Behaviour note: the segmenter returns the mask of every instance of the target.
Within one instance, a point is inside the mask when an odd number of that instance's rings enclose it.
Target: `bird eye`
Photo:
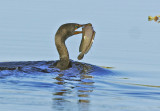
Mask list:
[[[78,27],[79,26],[75,25],[75,29],[78,29]]]

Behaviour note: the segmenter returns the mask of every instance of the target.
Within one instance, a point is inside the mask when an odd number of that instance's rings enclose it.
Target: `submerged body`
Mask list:
[[[84,57],[84,54],[87,54],[91,47],[92,46],[95,35],[95,31],[93,29],[92,24],[88,23],[90,24],[83,25],[85,26],[82,28],[82,38],[81,43],[79,48],[79,52],[81,52],[78,57],[79,61],[80,60]]]

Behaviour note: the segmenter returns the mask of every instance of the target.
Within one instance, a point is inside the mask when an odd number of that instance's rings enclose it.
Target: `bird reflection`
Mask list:
[[[66,75],[67,74],[58,74],[58,76],[54,78],[56,80],[55,84],[57,85],[54,94],[53,92],[53,97],[54,109],[55,107],[60,108],[65,108],[68,103],[78,103],[78,106],[79,104],[81,109],[82,107],[86,109],[88,106],[89,108],[90,99],[90,95],[92,91],[93,93],[94,87],[93,83],[94,85],[93,79],[92,81],[93,76],[89,73],[91,69],[86,69],[86,67],[81,70],[79,74],[76,74],[70,73]],[[85,108],[84,106],[85,103]],[[76,101],[78,102],[75,102]]]

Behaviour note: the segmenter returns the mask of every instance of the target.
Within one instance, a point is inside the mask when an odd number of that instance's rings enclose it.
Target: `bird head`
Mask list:
[[[63,36],[61,37],[65,37],[65,39],[66,39],[71,36],[77,34],[79,33],[76,33],[81,31],[76,31],[77,29],[83,26],[84,25],[82,25],[75,23],[66,23],[68,24],[64,24],[60,26],[56,34]]]

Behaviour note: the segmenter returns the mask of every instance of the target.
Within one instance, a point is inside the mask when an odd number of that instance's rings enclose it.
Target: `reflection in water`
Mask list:
[[[94,85],[93,79],[92,81],[93,76],[91,76],[89,72],[90,72],[91,69],[88,69],[88,71],[84,70],[83,70],[78,74],[62,74],[58,74],[58,76],[54,78],[54,79],[58,80],[55,83],[57,86],[54,93],[53,94],[53,107],[59,110],[63,110],[63,107],[66,111],[66,105],[72,105],[68,103],[75,101],[74,103],[78,103],[79,109],[81,110],[83,109],[88,110],[89,108],[90,101],[90,97],[89,97],[91,92],[92,92],[94,88],[93,83]]]
[[[73,62],[73,67],[67,70],[61,71],[55,68],[49,67],[54,63],[51,61],[31,61],[29,62],[12,62],[0,63],[0,106],[1,110],[5,111],[6,108],[9,111],[13,109],[16,111],[20,111],[25,108],[30,111],[34,111],[36,109],[39,111],[73,111],[108,111],[112,110],[125,111],[123,110],[130,111],[136,110],[145,111],[159,111],[160,90],[159,79],[159,72],[154,74],[144,72],[136,73],[122,72],[104,69],[99,67],[83,63]],[[145,106],[150,106],[150,110]]]

